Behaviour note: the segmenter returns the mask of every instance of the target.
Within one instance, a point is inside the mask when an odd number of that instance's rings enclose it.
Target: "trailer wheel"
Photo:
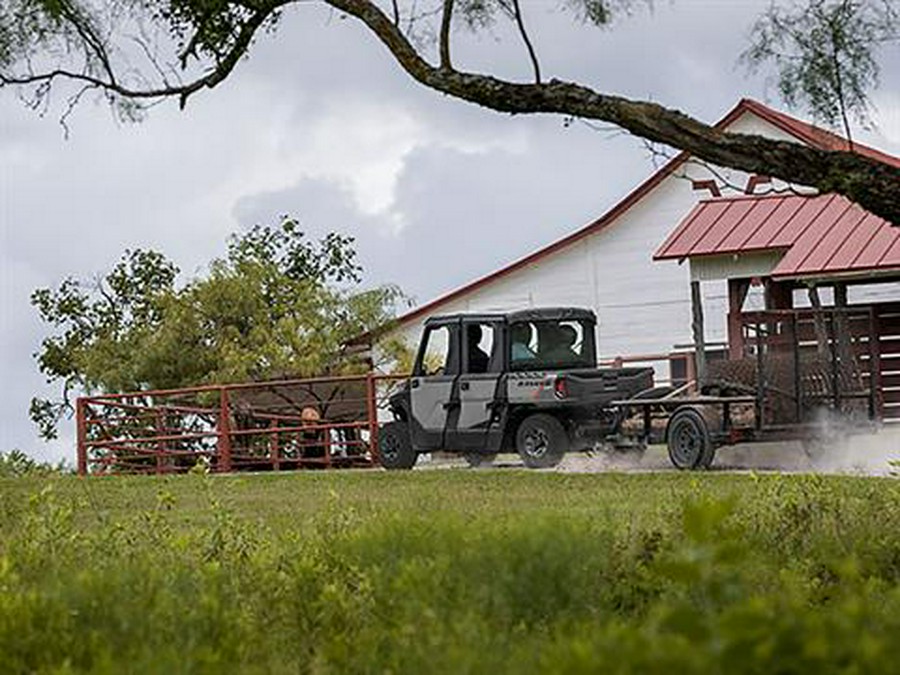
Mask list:
[[[555,417],[545,414],[534,414],[524,420],[519,427],[516,434],[516,447],[527,468],[547,468],[555,466],[560,462],[569,448],[569,438],[563,426]]]
[[[379,431],[379,457],[382,467],[389,470],[406,469],[411,469],[417,461],[418,456],[412,446],[408,424],[402,421],[395,421],[384,424]]]
[[[714,459],[715,453],[706,420],[695,408],[682,408],[674,413],[668,423],[666,436],[669,457],[673,465],[681,470],[708,469]]]

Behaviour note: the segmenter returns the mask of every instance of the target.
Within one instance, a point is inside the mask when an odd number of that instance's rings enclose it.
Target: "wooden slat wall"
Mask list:
[[[881,388],[879,398],[881,415],[886,422],[900,423],[900,303],[882,303],[873,305],[876,317],[877,347],[880,363],[879,371]],[[850,317],[849,328],[853,343],[853,350],[865,373],[864,377],[868,380],[870,352],[868,336],[868,318],[862,314]],[[817,347],[814,320],[805,318],[798,322],[797,331],[800,344],[801,353],[812,353]],[[852,310],[865,310],[866,306],[851,306]]]
[[[870,320],[870,309],[874,311],[877,344],[876,349],[879,361],[879,414],[885,422],[900,424],[900,302],[867,305],[852,305],[848,323],[851,340],[851,348],[863,373],[863,381],[868,385],[871,368],[871,348],[869,342]],[[814,356],[818,347],[816,336],[815,322],[811,312],[799,318],[796,328],[800,356]],[[770,345],[780,345],[782,349],[788,348],[791,336],[788,332],[766,337],[765,342]],[[830,340],[834,332],[830,324],[830,314],[826,321],[826,331]],[[753,340],[749,335],[745,337],[747,347],[752,348]]]
[[[877,317],[878,343],[880,362],[882,414],[885,422],[900,423],[900,303],[885,303],[874,305]]]

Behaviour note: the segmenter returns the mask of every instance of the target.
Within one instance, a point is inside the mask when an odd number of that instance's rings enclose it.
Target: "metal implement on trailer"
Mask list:
[[[742,352],[739,357],[709,362],[707,375],[693,396],[687,393],[688,386],[672,391],[648,392],[636,397],[614,401],[625,417],[636,416],[641,420],[636,430],[630,431],[643,443],[665,442],[671,462],[679,469],[704,469],[710,466],[718,448],[739,443],[784,440],[802,440],[811,448],[828,440],[827,434],[872,431],[881,419],[880,385],[882,374],[877,318],[872,308],[780,310],[743,313],[742,318]]]

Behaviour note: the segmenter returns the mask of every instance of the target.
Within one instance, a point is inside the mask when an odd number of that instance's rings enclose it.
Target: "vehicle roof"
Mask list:
[[[504,313],[458,313],[431,317],[425,322],[427,326],[437,323],[444,323],[459,320],[493,322],[501,321],[514,322],[540,320],[585,320],[596,322],[596,315],[592,310],[573,307],[543,307],[541,308],[533,308]]]
[[[534,308],[507,313],[507,317],[510,322],[553,319],[588,320],[596,323],[596,314],[591,310],[583,308],[573,307],[549,307],[545,308]]]

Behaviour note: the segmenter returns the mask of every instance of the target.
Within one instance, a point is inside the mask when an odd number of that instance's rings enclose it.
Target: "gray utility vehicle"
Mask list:
[[[411,376],[389,400],[394,420],[381,426],[379,441],[380,464],[389,469],[410,469],[420,453],[438,451],[459,452],[473,465],[489,462],[497,453],[516,450],[529,468],[554,467],[567,451],[587,449],[618,431],[624,410],[612,402],[630,398],[653,388],[653,368],[620,368],[598,369],[595,343],[596,315],[589,310],[572,308],[546,308],[502,314],[461,314],[428,319]]]

